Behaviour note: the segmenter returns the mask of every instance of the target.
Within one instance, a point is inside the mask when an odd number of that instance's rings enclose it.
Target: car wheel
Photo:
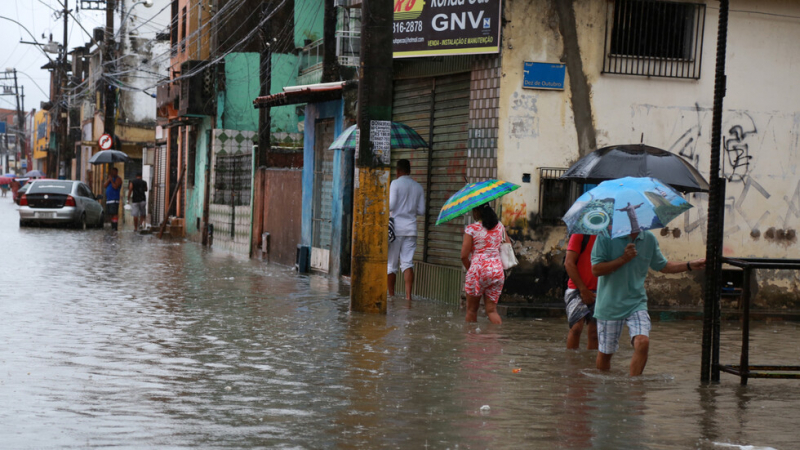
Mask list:
[[[83,230],[87,230],[89,227],[86,220],[86,214],[84,213],[82,213],[79,223],[79,228]]]
[[[104,218],[103,214],[100,214],[96,223],[96,227],[100,229],[104,228]]]
[[[22,227],[27,227],[29,222],[22,220],[19,221],[19,225],[22,229]]]

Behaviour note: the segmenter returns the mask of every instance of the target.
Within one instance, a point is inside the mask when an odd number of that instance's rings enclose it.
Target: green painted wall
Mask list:
[[[297,56],[290,54],[272,54],[272,75],[270,91],[271,94],[282,92],[282,89],[286,86],[295,86],[297,83]],[[299,119],[296,113],[297,105],[288,105],[271,108],[271,129],[272,133],[297,133]]]
[[[258,110],[253,107],[253,101],[259,94],[260,79],[259,75],[260,57],[259,53],[231,53],[225,57],[225,72],[226,76],[225,85],[224,108],[222,112],[222,128],[246,131],[258,131]]]
[[[305,46],[305,40],[315,41],[323,38],[323,10],[324,8],[322,0],[295,0],[294,17],[295,25],[294,30],[295,48],[301,48]]]
[[[186,221],[185,228],[186,236],[192,239],[200,239],[200,231],[197,226],[197,219],[202,219],[205,188],[205,170],[208,159],[210,142],[209,141],[207,132],[212,129],[213,123],[213,117],[205,117],[202,122],[198,126],[198,131],[196,145],[196,149],[194,186],[188,185],[186,190],[187,196],[185,217]]]

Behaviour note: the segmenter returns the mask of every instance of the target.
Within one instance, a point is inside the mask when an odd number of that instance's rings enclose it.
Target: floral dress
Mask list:
[[[500,222],[491,230],[486,230],[480,222],[469,225],[464,232],[473,238],[473,248],[470,267],[466,275],[465,291],[467,295],[478,297],[485,295],[487,299],[497,303],[504,283],[504,275],[502,263],[500,257],[499,248],[504,239],[504,227]]]

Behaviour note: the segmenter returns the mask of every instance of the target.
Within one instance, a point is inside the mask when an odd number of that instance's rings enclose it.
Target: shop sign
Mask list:
[[[564,90],[565,70],[565,64],[533,62],[524,62],[523,77],[523,88],[534,89]]]
[[[500,34],[501,0],[394,0],[393,45],[393,57],[398,58],[429,56],[499,53]]]

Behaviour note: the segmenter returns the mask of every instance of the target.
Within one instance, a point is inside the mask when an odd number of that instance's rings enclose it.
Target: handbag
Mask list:
[[[499,248],[500,257],[502,264],[504,270],[508,270],[518,265],[518,261],[514,253],[513,247],[511,243],[506,242],[506,236],[505,229],[503,229],[503,241]]]
[[[390,218],[389,220],[388,229],[388,242],[390,243],[394,242],[396,237],[394,228],[395,226],[394,218]]]

